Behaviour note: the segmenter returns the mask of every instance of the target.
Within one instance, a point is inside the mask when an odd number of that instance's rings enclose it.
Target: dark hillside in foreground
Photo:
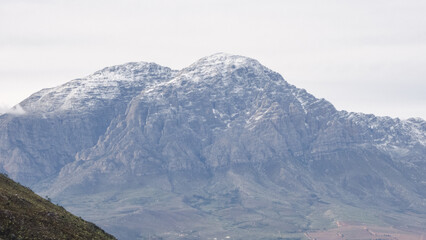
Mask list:
[[[116,239],[114,237],[106,233],[97,226],[71,214],[63,208],[52,203],[42,198],[34,193],[29,189],[15,182],[2,174],[0,174],[0,239],[44,239],[42,240],[53,239]]]

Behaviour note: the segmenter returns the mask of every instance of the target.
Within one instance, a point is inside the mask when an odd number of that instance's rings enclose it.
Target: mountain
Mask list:
[[[52,203],[36,195],[29,189],[15,182],[4,175],[0,173],[0,239],[59,239],[96,239],[103,240],[116,238],[106,233],[95,225],[73,215],[68,212],[63,208]]]
[[[20,104],[25,114],[0,116],[0,161],[2,168],[16,179],[29,183],[38,192],[50,196],[72,212],[98,224],[122,239],[156,238],[173,239],[241,238],[256,239],[304,238],[303,232],[332,228],[340,221],[419,229],[426,225],[426,122],[421,119],[402,120],[336,110],[332,104],[288,83],[277,73],[267,68],[254,59],[221,53],[206,57],[179,71],[147,63],[131,63],[105,69],[83,79],[78,79],[61,86],[34,94]]]

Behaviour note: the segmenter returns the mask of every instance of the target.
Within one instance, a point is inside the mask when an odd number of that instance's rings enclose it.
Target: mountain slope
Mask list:
[[[169,239],[244,237],[251,239],[303,238],[303,232],[336,226],[336,221],[353,221],[361,223],[412,228],[420,228],[426,225],[426,122],[421,119],[402,120],[336,110],[332,104],[288,83],[277,73],[267,68],[254,59],[226,54],[216,54],[201,59],[190,66],[179,71],[166,70],[166,76],[152,74],[152,84],[146,84],[127,98],[115,97],[116,111],[92,111],[94,118],[85,118],[84,126],[91,129],[103,125],[88,144],[67,143],[73,150],[74,155],[58,166],[50,177],[33,185],[38,191],[51,196],[72,211],[100,225],[121,239],[149,238],[154,236]],[[89,95],[81,94],[74,98],[67,98],[77,106],[90,101]],[[21,171],[22,165],[9,150],[5,156]],[[78,137],[70,134],[70,139],[81,139],[89,129],[76,127]],[[104,80],[92,91],[102,96]],[[22,140],[25,144],[9,143],[19,149],[25,149],[30,144]],[[53,99],[45,102],[45,106],[60,106]],[[86,111],[84,107],[73,110],[76,115]],[[10,141],[12,135],[6,135],[2,143]],[[62,87],[55,95],[60,97],[64,91]],[[30,145],[37,153],[42,147]],[[26,106],[36,106],[29,98]],[[23,117],[7,116],[16,120]],[[53,132],[47,135],[56,137]]]
[[[32,191],[13,181],[4,175],[0,173],[0,239],[64,239],[115,239],[114,237],[106,233],[95,225],[85,221],[69,213],[64,209],[36,195]]]

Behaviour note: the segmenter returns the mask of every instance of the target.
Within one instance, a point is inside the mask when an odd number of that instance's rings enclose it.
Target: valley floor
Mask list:
[[[305,233],[306,237],[311,240],[378,240],[426,240],[426,230],[415,230],[409,229],[403,230],[390,227],[383,227],[369,226],[358,224],[341,222],[337,222],[337,228],[321,231]]]

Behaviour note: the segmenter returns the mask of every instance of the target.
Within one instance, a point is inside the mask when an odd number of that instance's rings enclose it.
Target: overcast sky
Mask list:
[[[306,90],[316,96],[331,101],[338,109],[404,118],[415,117],[426,118],[426,0],[356,0],[321,0],[298,1],[282,0],[187,0],[153,1],[111,0],[0,0],[0,111],[17,103],[40,89],[59,85],[75,78],[86,76],[103,67],[134,61],[147,61],[177,69],[187,66],[202,57],[218,52],[224,52],[252,57],[281,74],[288,82]]]

